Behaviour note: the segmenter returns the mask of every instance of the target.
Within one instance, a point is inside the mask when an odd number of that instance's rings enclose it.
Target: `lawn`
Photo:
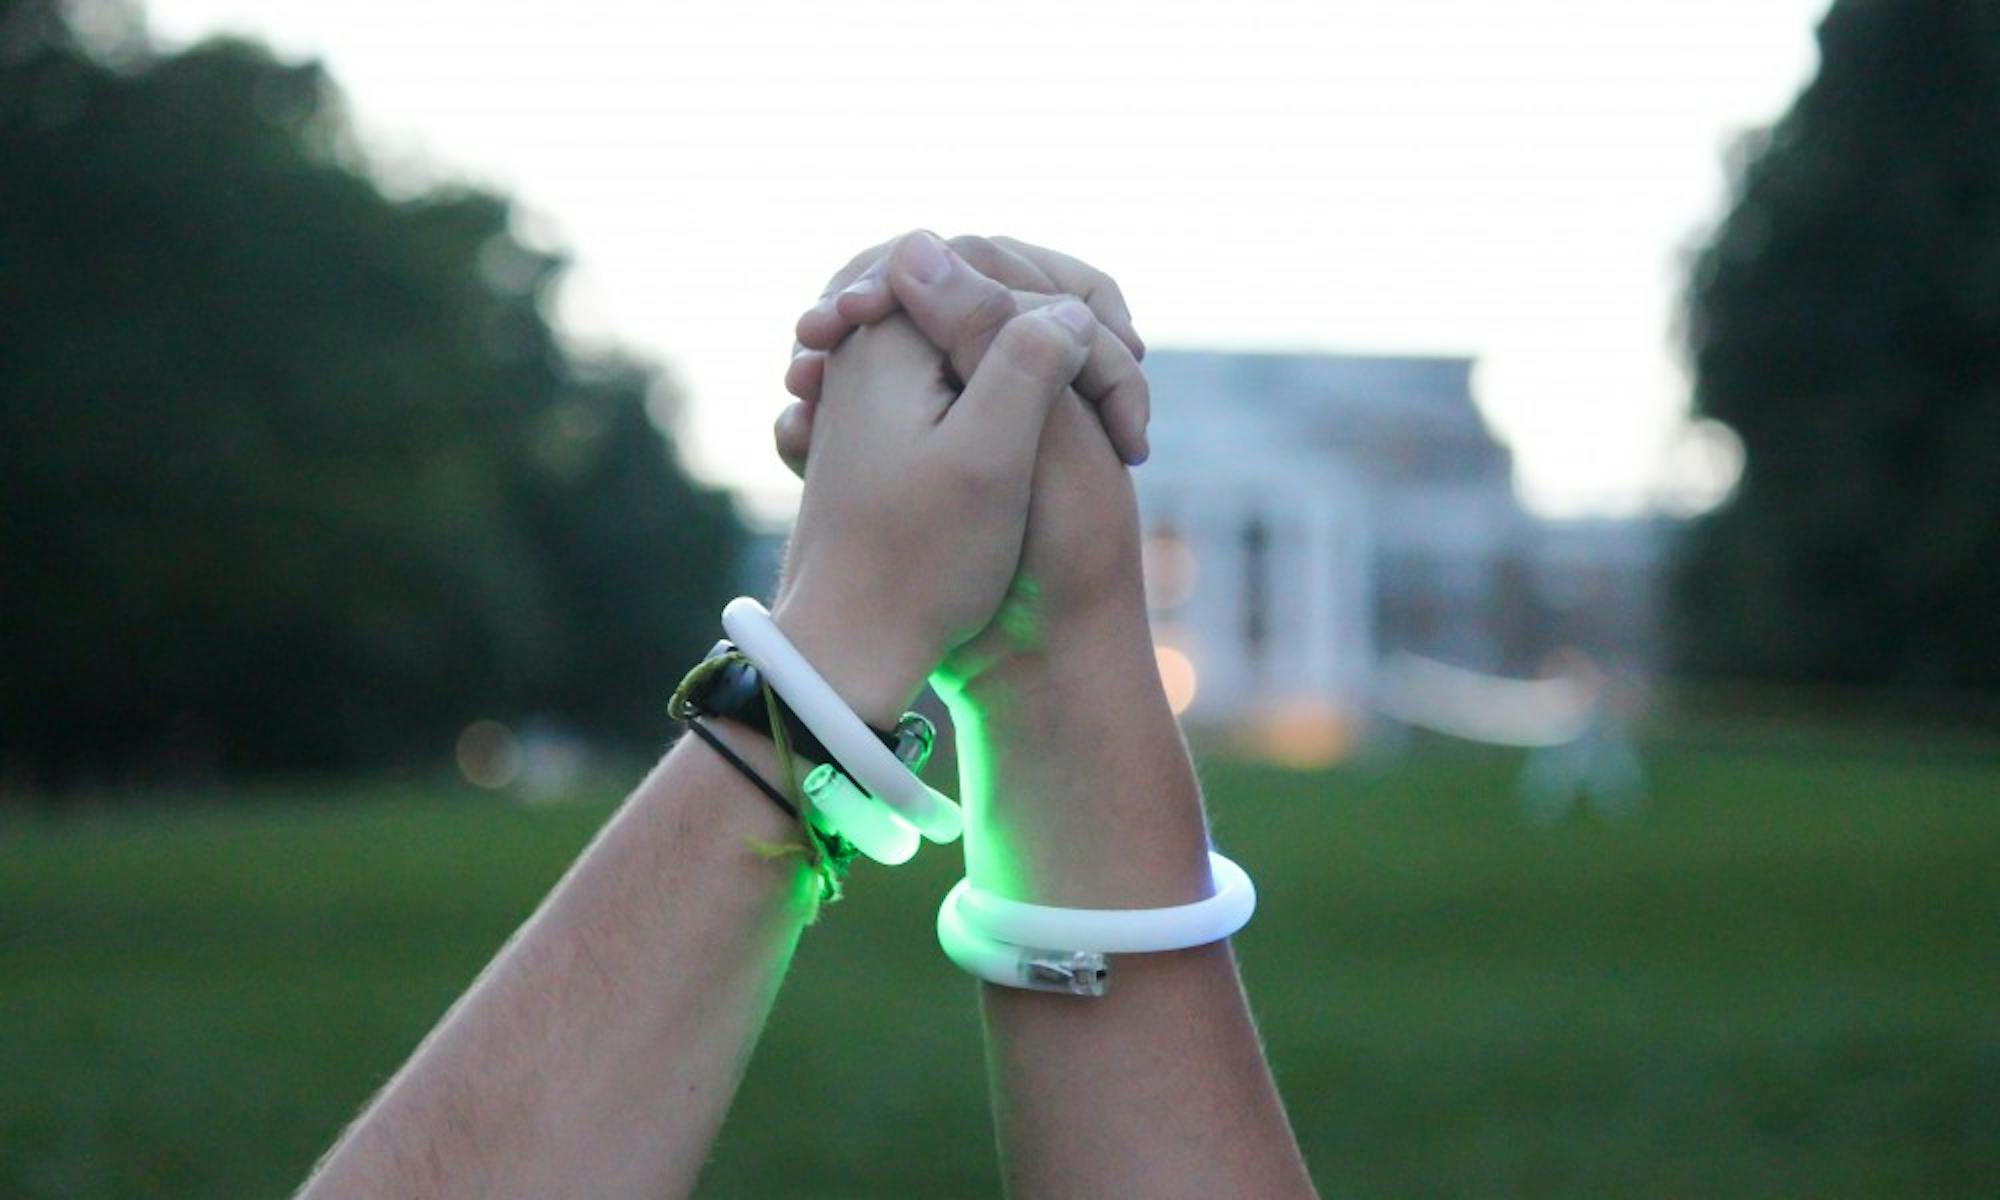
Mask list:
[[[1652,807],[1636,822],[1528,827],[1514,817],[1514,755],[1431,745],[1395,764],[1312,775],[1215,762],[1205,768],[1220,841],[1258,877],[1263,907],[1237,944],[1270,1052],[1317,1180],[1327,1196],[2000,1196],[2000,760],[1852,751],[1655,746]],[[191,808],[106,812],[54,825],[15,815],[0,822],[0,1194],[11,1198],[283,1195],[513,928],[602,820],[610,800],[535,810],[449,789],[379,784],[363,791],[217,797]],[[706,1196],[980,1196],[996,1194],[973,991],[934,950],[932,909],[955,874],[956,854],[930,849],[906,869],[857,868],[849,899],[810,932],[703,1184]]]

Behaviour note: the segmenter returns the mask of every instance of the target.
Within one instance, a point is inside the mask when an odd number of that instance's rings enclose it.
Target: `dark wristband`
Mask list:
[[[766,780],[699,719],[692,719],[687,722],[688,727],[705,742],[732,767],[751,782],[793,820],[799,820],[798,807],[778,789]]]
[[[717,669],[687,698],[694,708],[709,716],[737,721],[770,738],[773,734],[761,676],[754,664],[739,659]],[[814,763],[835,763],[834,757],[779,697],[776,705],[792,750]],[[887,733],[870,726],[870,732],[894,754],[901,740],[896,732]],[[705,658],[709,660],[738,653],[734,644],[725,639],[717,643]]]

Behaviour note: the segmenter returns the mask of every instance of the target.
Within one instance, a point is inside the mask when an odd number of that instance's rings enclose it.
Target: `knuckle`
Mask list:
[[[1126,315],[1126,306],[1122,292],[1115,280],[1107,274],[1093,267],[1084,266],[1076,282],[1082,287],[1082,299],[1101,315],[1113,318]]]
[[[1013,294],[1006,288],[989,280],[978,288],[979,293],[962,314],[957,331],[961,341],[990,339],[1016,318],[1019,310]]]
[[[983,262],[990,262],[996,255],[997,248],[991,238],[978,235],[957,235],[948,240],[948,245],[962,257],[976,264]]]
[[[1109,307],[1113,312],[1121,316],[1129,315],[1129,309],[1120,287],[1113,278],[1100,272],[1092,287],[1093,295]]]
[[[1012,320],[1002,332],[1003,352],[1019,369],[1038,378],[1065,376],[1073,372],[1078,350],[1074,340],[1049,320],[1028,313]]]

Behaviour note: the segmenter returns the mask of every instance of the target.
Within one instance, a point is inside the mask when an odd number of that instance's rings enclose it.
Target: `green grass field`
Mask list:
[[[1220,841],[1257,876],[1264,904],[1238,946],[1272,1058],[1319,1185],[1328,1196],[2000,1196],[2000,761],[1850,754],[1663,747],[1653,754],[1654,806],[1634,824],[1526,828],[1513,815],[1514,755],[1435,747],[1382,771],[1307,775],[1212,763],[1206,770]],[[54,827],[17,816],[0,825],[0,1194],[8,1197],[279,1196],[287,1191],[525,914],[605,816],[607,803],[531,811],[445,789],[375,787],[82,817]],[[845,902],[810,932],[703,1184],[709,1196],[983,1196],[997,1193],[972,989],[934,950],[930,921],[958,858],[932,849],[900,871],[859,866]]]

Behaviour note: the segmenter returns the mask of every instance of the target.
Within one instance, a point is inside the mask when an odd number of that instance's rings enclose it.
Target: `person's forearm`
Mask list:
[[[1096,619],[1052,631],[1053,640],[976,682],[964,702],[952,704],[964,782],[976,820],[966,834],[967,873],[981,888],[1010,898],[1075,907],[1150,907],[1185,903],[1207,895],[1207,833],[1201,798],[1176,722],[1160,687],[1143,610],[1105,610]]]
[[[1012,1196],[1310,1196],[1311,1188],[1263,1057],[1228,946],[1217,944],[1181,952],[1116,956],[1109,994],[1095,1001],[984,985],[983,999],[1001,1157]],[[972,818],[966,837],[968,873],[982,887],[1020,900],[1085,907],[1150,907],[1185,903],[1209,895],[1206,827],[1193,769],[1159,682],[1145,617],[1135,601],[1058,632],[1053,643],[954,705],[954,715],[974,716],[959,729]]]
[[[549,897],[325,1159],[304,1196],[658,1196],[688,1194],[738,1082],[810,908],[813,884],[797,858],[765,859],[752,845],[797,840],[797,826],[705,746],[689,738],[673,750],[634,793]],[[770,778],[770,744],[736,726],[723,734]]]

